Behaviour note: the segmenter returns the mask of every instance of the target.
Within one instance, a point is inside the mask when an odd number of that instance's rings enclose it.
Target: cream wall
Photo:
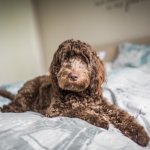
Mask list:
[[[89,43],[96,48],[102,45],[134,38],[142,37],[150,35],[150,1],[144,1],[131,6],[129,12],[126,12],[122,9],[116,9],[109,11],[104,7],[96,7],[94,4],[94,0],[40,0],[36,1],[40,26],[40,30],[41,34],[43,47],[45,51],[47,60],[47,68],[51,60],[54,52],[57,48],[60,43],[66,39],[71,38],[80,39]]]
[[[105,6],[100,7],[96,7],[94,3],[95,0],[0,0],[0,69],[0,84],[14,82],[22,80],[26,80],[38,75],[45,73],[48,69],[50,63],[52,59],[54,51],[55,51],[60,43],[65,40],[70,38],[79,39],[85,41],[89,43],[98,50],[101,46],[120,41],[148,36],[150,36],[150,0],[144,0],[136,4],[131,6],[129,12],[126,12],[122,9],[116,9],[108,11]]]
[[[29,0],[0,0],[0,69],[0,84],[14,82],[22,80],[26,80],[33,77],[43,73],[44,71],[43,66],[44,60],[43,62],[41,51],[41,47],[38,33],[37,28],[34,12],[31,1]]]

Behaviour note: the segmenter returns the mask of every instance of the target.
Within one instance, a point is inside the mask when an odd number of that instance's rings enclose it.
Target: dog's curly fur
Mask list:
[[[107,100],[103,97],[102,92],[102,85],[105,80],[105,73],[103,63],[98,57],[95,52],[90,45],[80,41],[71,40],[67,40],[60,45],[58,49],[55,53],[50,67],[49,69],[50,75],[41,76],[27,82],[24,85],[18,92],[19,93],[13,97],[12,95],[8,96],[14,100],[9,104],[4,106],[1,110],[3,112],[22,112],[31,110],[34,111],[39,112],[48,117],[62,116],[71,117],[77,117],[86,121],[96,126],[108,129],[108,125],[111,123],[123,133],[123,134],[142,146],[146,146],[149,142],[149,138],[143,127],[137,123],[135,119],[126,112],[118,107],[107,102]],[[3,91],[1,91],[0,94],[5,96],[10,94]]]

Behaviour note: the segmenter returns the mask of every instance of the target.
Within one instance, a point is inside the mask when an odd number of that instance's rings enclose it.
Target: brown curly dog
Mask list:
[[[102,94],[102,85],[105,79],[105,75],[103,63],[98,57],[95,52],[90,45],[80,41],[71,40],[67,40],[60,45],[58,49],[55,53],[49,70],[50,75],[41,76],[27,82],[24,85],[18,92],[18,94],[14,96],[6,91],[0,91],[0,94],[6,97],[9,97],[13,101],[9,104],[4,106],[1,110],[3,112],[15,112],[34,111],[39,112],[48,117],[62,116],[71,117],[76,117],[84,120],[96,126],[101,127],[107,129],[109,124],[111,123],[123,133],[123,134],[142,146],[148,146],[149,138],[143,127],[137,123],[135,119],[126,112],[122,110],[116,106],[109,103],[107,101]]]

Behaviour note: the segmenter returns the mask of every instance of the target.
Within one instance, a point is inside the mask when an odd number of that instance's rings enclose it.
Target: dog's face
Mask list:
[[[82,42],[78,40],[76,41],[71,39],[71,40],[64,41],[62,44],[60,44],[57,50],[54,55],[49,71],[50,71],[50,75],[52,83],[52,85],[57,92],[59,92],[62,90],[74,92],[77,92],[83,94],[84,92],[89,95],[100,95],[102,94],[102,90],[101,86],[104,81],[105,77],[104,67],[102,62],[98,57],[95,52],[89,44]]]
[[[57,76],[58,82],[59,87],[64,90],[72,91],[77,92],[83,91],[89,86],[90,82],[90,72],[88,66],[88,65],[81,56],[74,56],[72,57],[67,59],[61,63],[61,66]]]

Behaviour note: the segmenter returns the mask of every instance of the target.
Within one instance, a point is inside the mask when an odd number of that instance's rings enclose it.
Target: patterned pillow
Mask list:
[[[124,43],[119,45],[119,50],[117,58],[114,60],[113,64],[113,68],[122,67],[139,67],[147,63],[150,63],[150,45],[141,45],[128,43]]]

